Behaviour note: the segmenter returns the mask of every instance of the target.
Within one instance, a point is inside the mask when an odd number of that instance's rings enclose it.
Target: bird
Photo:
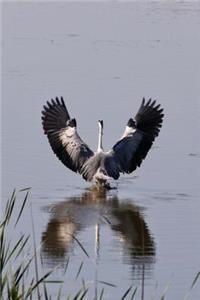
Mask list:
[[[99,189],[103,188],[107,189],[111,188],[109,181],[112,179],[116,180],[124,173],[130,174],[138,168],[146,157],[155,139],[159,134],[163,121],[164,114],[160,104],[155,100],[149,99],[147,101],[143,98],[140,106],[135,116],[130,118],[127,123],[124,131],[121,137],[109,151],[104,151],[102,142],[104,125],[103,120],[98,120],[99,129],[97,150],[94,152],[82,139],[78,133],[77,128],[77,123],[75,118],[71,118],[62,96],[46,102],[42,111],[42,124],[44,132],[54,153],[61,162],[68,168],[73,171],[82,175],[83,179],[90,182],[95,182],[95,186]]]

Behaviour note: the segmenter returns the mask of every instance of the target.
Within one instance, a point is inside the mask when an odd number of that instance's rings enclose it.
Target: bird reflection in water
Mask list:
[[[131,265],[134,273],[144,275],[144,270],[151,270],[155,259],[155,244],[144,218],[141,207],[134,205],[132,201],[124,200],[121,202],[117,196],[105,191],[94,191],[88,190],[79,196],[75,197],[66,198],[66,201],[58,203],[49,207],[50,215],[50,219],[46,229],[42,235],[42,254],[44,261],[50,264],[64,263],[75,245],[77,236],[87,228],[93,226],[95,234],[94,240],[96,252],[96,256],[99,256],[101,235],[100,234],[100,228],[103,226],[108,226],[118,238],[121,244],[123,256],[123,262]]]

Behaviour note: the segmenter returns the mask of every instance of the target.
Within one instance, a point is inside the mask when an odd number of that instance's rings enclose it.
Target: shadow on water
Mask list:
[[[155,244],[148,227],[144,219],[142,208],[134,205],[133,201],[123,200],[121,202],[117,195],[110,192],[102,191],[92,191],[88,190],[78,196],[70,197],[66,198],[66,200],[52,205],[46,208],[50,214],[50,218],[45,230],[42,235],[42,255],[47,264],[61,263],[65,261],[75,246],[75,237],[82,233],[91,226],[95,228],[96,236],[94,240],[96,251],[96,255],[99,256],[99,251],[102,246],[100,231],[105,225],[119,241],[124,264],[129,264],[132,268],[134,274],[143,274],[144,267],[150,271],[155,261]],[[100,258],[99,261],[100,263],[103,258]]]

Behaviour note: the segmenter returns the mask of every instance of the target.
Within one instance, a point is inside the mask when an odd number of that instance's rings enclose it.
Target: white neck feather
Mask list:
[[[102,126],[100,122],[98,122],[99,126],[98,142],[97,152],[99,152],[103,151],[102,140],[103,134],[103,130]]]
[[[71,127],[69,126],[66,130],[66,135],[69,137],[73,136],[76,132],[76,127]]]

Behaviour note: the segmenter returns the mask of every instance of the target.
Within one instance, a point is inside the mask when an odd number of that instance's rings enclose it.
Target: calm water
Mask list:
[[[195,276],[200,270],[200,240],[199,236],[200,220],[200,141],[199,137],[200,123],[200,59],[200,2],[172,3],[168,2],[119,3],[115,2],[85,3],[22,3],[3,3],[2,8],[3,25],[2,54],[2,200],[2,207],[14,188],[32,187],[30,198],[18,230],[32,235],[30,216],[32,211],[35,226],[37,246],[41,245],[41,275],[50,268],[59,265],[52,278],[66,280],[62,293],[75,294],[84,279],[90,288],[88,299],[93,299],[105,288],[105,299],[119,299],[130,286],[138,287],[136,299],[159,299],[168,284],[166,299],[175,300],[183,299],[188,291]],[[161,133],[154,146],[141,167],[133,175],[120,177],[117,189],[102,195],[88,190],[89,184],[84,182],[79,176],[68,170],[53,155],[41,128],[41,109],[46,100],[59,95],[65,98],[72,116],[77,117],[80,135],[95,150],[97,142],[97,119],[104,119],[105,125],[104,145],[108,150],[120,136],[129,117],[136,112],[143,96],[156,98],[165,109],[165,119]],[[200,285],[199,281],[190,294],[190,300],[200,300]],[[56,294],[55,285],[48,285],[52,295]],[[86,255],[72,235],[81,243],[88,255]],[[82,268],[77,280],[75,277],[82,263]],[[115,286],[106,286],[103,281],[109,282]],[[64,272],[68,261],[68,270]]]

